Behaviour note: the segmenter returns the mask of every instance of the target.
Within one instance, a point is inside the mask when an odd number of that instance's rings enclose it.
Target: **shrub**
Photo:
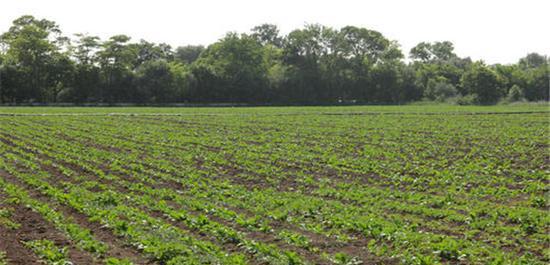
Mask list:
[[[447,101],[449,103],[459,105],[474,105],[479,103],[479,100],[477,95],[475,94],[471,94],[463,96],[461,95],[449,98]]]
[[[521,101],[525,100],[524,95],[525,97],[524,92],[523,88],[522,88],[517,85],[513,85],[509,90],[508,94],[506,99],[507,99],[508,102],[514,102]]]
[[[451,97],[456,96],[457,92],[456,88],[451,84],[448,83],[444,81],[436,81],[432,79],[428,83],[425,93],[425,97],[431,100],[439,101],[441,102]]]

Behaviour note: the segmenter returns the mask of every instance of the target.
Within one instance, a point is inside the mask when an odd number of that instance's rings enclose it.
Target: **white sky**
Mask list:
[[[148,1],[140,0],[90,0],[86,1],[70,0],[0,0],[0,32],[7,31],[13,20],[22,15],[27,14],[56,21],[66,35],[82,32],[106,38],[115,34],[128,34],[135,41],[142,39],[154,42],[163,42],[176,46],[191,44],[211,44],[229,31],[246,32],[254,26],[266,22],[278,25],[284,34],[307,23],[319,23],[337,28],[347,25],[362,26],[382,32],[387,38],[399,41],[406,56],[410,48],[422,41],[451,40],[459,56],[470,56],[473,60],[482,59],[488,63],[513,63],[531,51],[550,55],[550,0],[352,0],[273,0],[269,1],[255,0],[195,0],[191,1],[163,0]]]

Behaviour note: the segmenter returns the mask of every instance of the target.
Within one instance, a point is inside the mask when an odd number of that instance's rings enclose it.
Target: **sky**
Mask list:
[[[149,1],[139,0],[96,0],[92,1],[66,0],[0,0],[0,32],[7,32],[13,20],[22,15],[30,14],[38,18],[45,18],[57,22],[65,34],[86,33],[104,38],[117,34],[130,35],[134,41],[142,40],[167,43],[175,47],[190,44],[210,44],[221,38],[229,31],[246,32],[255,26],[266,22],[279,26],[283,35],[308,23],[318,23],[336,28],[352,25],[379,31],[389,39],[398,41],[406,55],[413,46],[422,41],[439,41],[448,40],[454,43],[456,53],[462,57],[470,57],[475,60],[483,60],[488,63],[514,63],[531,51],[550,55],[550,0],[351,0],[270,0],[196,0],[192,1],[162,0]]]

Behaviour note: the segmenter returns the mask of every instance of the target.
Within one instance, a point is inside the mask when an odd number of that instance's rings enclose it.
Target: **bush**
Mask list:
[[[479,100],[477,95],[475,94],[469,94],[464,96],[460,95],[453,97],[450,98],[446,100],[447,103],[459,105],[474,105],[479,104]]]
[[[513,85],[509,90],[506,100],[509,102],[514,102],[523,101],[525,100],[524,96],[524,90],[520,87],[517,85]]]
[[[427,84],[424,93],[424,97],[429,100],[434,101],[438,101],[442,102],[451,97],[457,96],[457,89],[451,83],[450,85],[444,77],[440,79],[430,79]]]
[[[450,84],[443,80],[436,81],[436,80],[431,79],[430,81],[429,79],[425,92],[424,90],[424,95],[427,99],[441,102],[444,101],[449,98],[452,97],[456,96],[457,92],[456,88],[451,84]]]
[[[502,84],[501,78],[490,68],[481,63],[476,63],[471,69],[464,73],[461,79],[461,84],[462,86],[468,94],[476,94],[477,103],[482,104],[492,104],[496,103],[499,99],[501,95],[500,88]]]

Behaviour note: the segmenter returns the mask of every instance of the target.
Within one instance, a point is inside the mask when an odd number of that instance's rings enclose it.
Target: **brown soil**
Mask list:
[[[19,204],[11,204],[7,207],[13,209],[13,214],[9,219],[21,225],[18,229],[13,230],[0,226],[0,236],[2,239],[0,242],[0,250],[5,251],[10,264],[41,264],[35,254],[28,248],[23,245],[23,242],[45,239],[52,241],[58,247],[67,247],[69,260],[75,264],[81,264],[85,265],[92,264],[102,264],[86,252],[79,249],[51,224],[44,219],[39,213],[35,212],[31,209]]]
[[[126,246],[122,240],[116,236],[108,229],[104,227],[99,223],[95,222],[90,222],[87,217],[87,216],[77,211],[73,208],[61,205],[56,205],[56,210],[64,214],[67,218],[71,218],[73,222],[86,229],[90,230],[94,238],[107,244],[108,248],[106,255],[108,257],[113,257],[121,259],[128,259],[135,264],[153,264],[146,257],[142,256],[139,251],[129,246]],[[4,180],[21,187],[25,188],[31,198],[47,203],[51,205],[55,204],[50,198],[42,194],[33,188],[28,186],[20,181],[15,177],[5,172],[0,171],[0,175]],[[26,223],[25,219],[21,219]]]
[[[377,264],[380,259],[371,255],[364,249],[367,242],[365,238],[352,245],[344,246],[340,243],[330,238],[312,233],[306,233],[308,237],[312,240],[312,245],[318,248],[323,252],[334,254],[338,252],[343,252],[357,257],[370,262],[366,264]],[[321,264],[325,262],[319,255],[287,244],[270,233],[256,232],[251,232],[233,223],[221,219],[211,215],[207,216],[216,222],[223,224],[236,230],[245,233],[247,238],[270,244],[274,244],[284,250],[295,251],[308,260],[312,261],[316,264]],[[86,180],[94,180],[111,186],[115,183],[106,182],[96,177],[85,169],[73,164],[62,161],[55,161],[55,163],[63,165],[79,173],[88,175]],[[60,181],[75,181],[64,176],[59,170],[52,166],[41,164],[42,169],[48,171],[54,176],[55,182]],[[157,212],[145,211],[155,217],[163,219],[181,229],[188,230],[188,228],[179,223],[170,221],[166,216]],[[274,227],[281,229],[285,229],[304,234],[305,231],[296,228],[290,225],[279,222]],[[86,222],[87,217],[78,218],[80,214],[70,207],[68,210],[70,214],[77,217],[77,223]],[[235,245],[226,243],[222,245],[226,251],[237,252],[239,248]],[[162,188],[178,188],[182,185],[174,182],[172,183],[161,183]],[[216,239],[206,237],[198,231],[194,231],[193,234],[202,240],[216,241]],[[129,176],[114,174],[129,181],[136,181]],[[121,192],[129,192],[123,187],[118,185],[117,189]],[[50,161],[52,158],[45,155],[38,156]],[[108,167],[102,166],[101,171],[107,171]],[[389,264],[391,260],[386,260],[385,264]],[[203,213],[197,212],[192,213],[198,215]],[[90,228],[90,225],[85,226]],[[106,238],[99,238],[103,240]],[[95,231],[95,229],[90,230]]]
[[[364,258],[373,258],[371,257],[366,257],[367,254],[364,248],[368,242],[368,239],[363,236],[359,236],[359,242],[354,242],[353,246],[350,245],[344,246],[340,243],[329,238],[315,237],[316,234],[309,234],[294,227],[284,223],[279,226],[275,224],[274,227],[287,229],[296,232],[303,234],[311,238],[315,238],[314,245],[319,247],[329,253],[337,251],[346,252],[350,254],[354,252],[359,253],[363,253]],[[228,167],[228,165],[219,165],[219,170],[223,172],[223,177],[228,178],[237,184],[249,187],[267,188],[267,183],[257,181],[263,178],[257,176],[255,179],[244,179],[238,176],[241,175],[254,175],[254,173],[237,166]],[[301,186],[302,192],[314,196],[318,196],[311,193],[316,187],[314,186],[304,185],[304,183],[299,183],[287,178],[287,181],[281,181],[278,190],[287,191]],[[312,165],[307,166],[300,164],[296,164],[296,169],[291,168],[292,164],[288,161],[282,160],[280,166],[292,170],[305,170],[305,168],[311,168]],[[328,175],[342,178],[342,174],[337,172],[334,169],[326,168],[330,170],[323,172],[320,170],[311,175]],[[272,236],[268,236],[270,239],[261,238],[261,241],[267,241],[269,243],[274,243],[277,245],[285,244]],[[346,176],[341,180],[346,181],[352,179],[357,180],[359,176],[352,173]],[[222,220],[218,220],[214,217],[208,216],[213,220],[238,229],[238,227],[232,226],[236,224],[226,223]],[[159,183],[161,187],[172,188],[171,186],[175,184],[179,186],[177,183]],[[103,150],[108,150],[108,148],[97,144],[87,146]],[[60,163],[78,172],[85,169],[73,167],[60,161]],[[451,235],[450,231],[432,231],[435,233]],[[344,203],[354,203],[342,199],[326,197],[329,199],[341,200]],[[368,178],[379,178],[379,176],[373,175]],[[82,143],[86,143],[86,141],[72,139]],[[101,167],[101,170],[106,171],[108,167]],[[256,237],[257,233],[254,233],[248,236]],[[126,141],[135,141],[132,139],[122,139]],[[163,170],[158,168],[150,168],[153,170]],[[142,164],[146,167],[151,166],[146,164]],[[202,163],[196,166],[201,167]],[[263,235],[258,235],[258,237],[263,237]],[[206,148],[210,151],[214,151],[212,150]],[[136,163],[140,163],[138,160]]]

